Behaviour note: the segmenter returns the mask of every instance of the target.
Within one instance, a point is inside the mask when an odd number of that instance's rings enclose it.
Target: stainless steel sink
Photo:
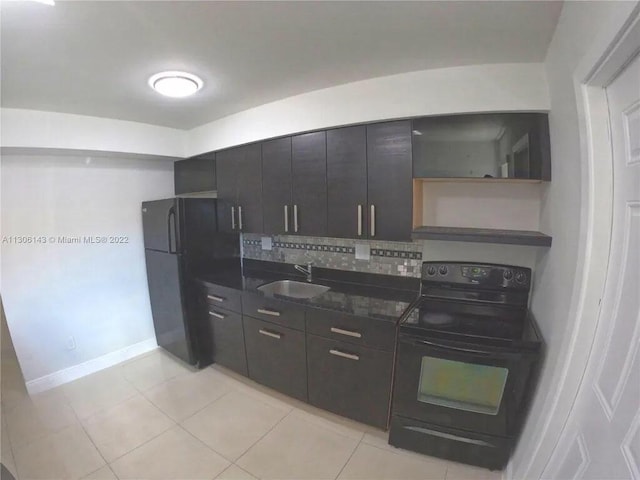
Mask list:
[[[260,286],[258,289],[266,294],[271,295],[275,294],[292,298],[307,299],[315,297],[327,292],[331,288],[324,286],[310,283],[306,283],[290,280],[282,280]]]

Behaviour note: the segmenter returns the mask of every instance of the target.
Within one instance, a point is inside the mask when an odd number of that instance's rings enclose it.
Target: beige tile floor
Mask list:
[[[499,474],[393,448],[387,444],[385,432],[325,412],[277,393],[219,367],[193,371],[161,351],[155,351],[47,392],[28,397],[16,361],[2,360],[2,461],[19,480],[38,479],[309,479],[391,479],[395,480],[424,479],[499,479]]]

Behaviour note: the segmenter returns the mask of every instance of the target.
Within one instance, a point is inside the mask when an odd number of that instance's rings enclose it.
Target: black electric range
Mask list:
[[[528,310],[531,270],[523,267],[459,262],[424,262],[422,270],[421,295],[400,322],[396,359],[391,428],[389,442],[396,446],[494,469],[503,469],[515,444],[533,386],[542,343],[540,334]]]

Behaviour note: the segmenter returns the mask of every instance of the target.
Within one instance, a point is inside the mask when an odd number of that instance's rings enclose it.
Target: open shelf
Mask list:
[[[414,229],[412,233],[412,239],[417,240],[434,240],[467,242],[501,244],[522,245],[544,247],[550,247],[552,242],[552,237],[536,231],[495,229],[475,228],[445,227],[439,226],[419,226]]]

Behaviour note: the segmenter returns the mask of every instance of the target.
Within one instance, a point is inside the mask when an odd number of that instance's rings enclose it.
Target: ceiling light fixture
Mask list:
[[[55,1],[53,0],[31,0],[35,2],[51,6],[53,6],[55,5]]]
[[[151,76],[148,81],[149,86],[159,93],[166,96],[178,98],[186,97],[192,95],[202,88],[203,82],[200,78],[195,75],[189,73],[177,71],[166,71]]]

